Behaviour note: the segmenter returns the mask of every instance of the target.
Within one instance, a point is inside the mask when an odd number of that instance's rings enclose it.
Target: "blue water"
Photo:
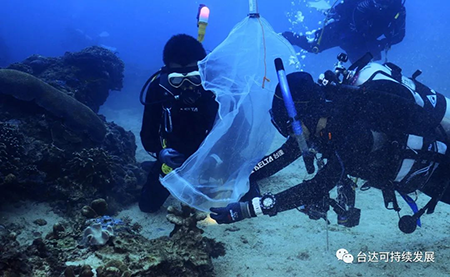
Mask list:
[[[156,71],[162,64],[162,50],[165,43],[173,34],[184,33],[196,36],[197,32],[196,21],[197,8],[200,3],[207,4],[211,10],[211,14],[204,44],[206,49],[211,51],[225,39],[233,26],[245,17],[248,11],[248,2],[244,0],[231,0],[225,1],[209,0],[199,1],[177,0],[158,1],[152,0],[97,0],[93,1],[83,0],[2,0],[0,12],[0,66],[20,61],[33,54],[48,56],[61,56],[67,51],[77,51],[94,44],[115,48],[119,56],[126,63],[125,82],[123,92],[113,93],[106,105],[116,108],[139,106],[137,97],[140,86],[152,72]],[[438,91],[448,96],[447,77],[449,68],[450,52],[447,45],[450,41],[448,33],[450,2],[441,0],[420,1],[416,0],[406,0],[407,26],[406,36],[403,42],[394,46],[388,55],[389,60],[403,67],[406,75],[410,75],[419,67],[423,72],[421,80]],[[324,16],[315,9],[306,7],[309,1],[301,0],[291,1],[283,0],[259,0],[259,10],[262,16],[266,18],[277,32],[285,31],[292,27],[288,14],[300,9],[305,17],[302,23],[293,28],[299,32],[318,28]],[[301,61],[304,65],[304,69],[316,76],[333,66],[336,56],[340,51],[336,48],[317,55],[308,54]],[[105,32],[110,35],[102,37],[98,35]]]
[[[105,105],[110,109],[142,109],[139,100],[139,90],[148,77],[162,66],[162,53],[164,45],[171,36],[180,33],[197,36],[196,16],[199,3],[207,4],[212,9],[204,43],[206,50],[211,51],[225,39],[232,28],[246,16],[248,11],[248,2],[244,0],[206,0],[200,1],[184,0],[0,0],[0,67],[23,60],[33,54],[59,57],[67,51],[77,51],[92,45],[104,45],[114,49],[125,64],[124,89],[119,92],[112,92]],[[450,0],[406,0],[407,19],[406,36],[401,44],[394,45],[388,55],[388,59],[402,67],[405,75],[410,76],[418,68],[424,72],[419,80],[450,98],[450,89],[448,84],[450,67],[450,35],[448,31],[450,24]],[[389,211],[383,210],[381,193],[377,192],[360,203],[367,203],[363,214],[365,223],[356,231],[335,232],[331,234],[333,251],[343,246],[356,251],[368,246],[368,250],[398,251],[406,249],[436,251],[439,264],[424,267],[426,271],[448,272],[445,264],[448,260],[448,245],[440,249],[439,241],[445,241],[448,230],[441,217],[448,217],[448,210],[441,211],[446,205],[438,205],[437,214],[425,217],[425,235],[405,236],[398,232],[388,233],[385,229],[394,228],[395,216]],[[299,248],[291,253],[298,253],[314,244],[316,248],[311,248],[312,254],[325,245],[325,230],[318,236],[317,231],[319,224],[312,222],[298,224],[298,215],[292,213],[278,219],[284,224],[293,224],[291,228],[280,232],[279,225],[271,235],[281,244],[272,246],[273,242],[260,237],[261,232],[249,233],[248,237],[260,243],[243,244],[248,253],[231,262],[242,261],[243,265],[227,264],[227,256],[214,265],[222,271],[229,266],[242,276],[252,276],[251,272],[261,272],[256,263],[248,272],[252,258],[261,259],[261,255],[279,254],[284,260],[285,248],[294,242],[299,244]],[[298,33],[318,28],[325,15],[309,7],[306,0],[259,0],[259,12],[279,33],[294,28]],[[319,74],[333,67],[340,49],[336,48],[318,54],[306,54],[301,67],[317,78]],[[295,258],[290,268],[283,268],[284,264],[273,265],[280,276],[302,276],[303,261]],[[386,273],[389,277],[389,270],[396,267],[408,269],[403,276],[414,276],[415,270],[423,268],[415,265],[403,267],[393,264],[385,270],[376,271]],[[295,27],[288,21],[297,10],[301,10],[306,19]],[[249,225],[252,232],[258,227],[265,228],[266,224],[259,221],[261,225]],[[229,243],[239,243],[242,239],[240,232]],[[315,254],[313,261],[321,265],[322,257]],[[264,266],[272,275],[252,274],[256,276],[278,276]],[[329,272],[340,272],[335,263]],[[387,223],[379,226],[380,218],[386,218]],[[374,243],[372,237],[379,237],[380,245]],[[285,275],[291,267],[295,269],[291,275]],[[272,247],[269,251],[264,248],[253,248],[258,247]],[[374,266],[361,269],[369,271]],[[343,241],[337,239],[346,236]],[[321,271],[310,266],[312,270]],[[312,241],[319,238],[318,243]],[[163,230],[158,226],[157,231]],[[370,212],[371,208],[377,212]]]

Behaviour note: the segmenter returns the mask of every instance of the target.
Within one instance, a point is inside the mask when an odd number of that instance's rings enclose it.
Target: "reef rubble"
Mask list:
[[[149,239],[141,235],[142,226],[128,218],[117,218],[118,212],[136,203],[146,176],[145,172],[135,159],[136,141],[133,133],[112,122],[107,122],[106,118],[98,113],[99,107],[105,102],[110,90],[122,89],[124,64],[112,51],[94,46],[75,53],[67,53],[62,57],[46,57],[34,55],[21,62],[0,70],[0,211],[8,206],[20,207],[29,201],[48,204],[53,216],[17,221],[0,221],[0,277],[51,276],[59,277],[168,276],[215,276],[211,259],[225,254],[224,244],[202,236],[203,231],[196,224],[207,216],[187,206],[168,208],[167,220],[175,225],[173,231],[159,238]],[[30,207],[23,207],[23,211],[28,214]]]
[[[214,270],[211,259],[225,255],[225,248],[223,243],[202,236],[203,231],[197,227],[197,222],[205,218],[204,214],[182,205],[180,210],[172,206],[168,208],[168,220],[175,224],[174,229],[170,235],[152,239],[148,239],[139,234],[139,228],[128,219],[121,220],[110,217],[98,217],[94,221],[81,216],[81,210],[76,218],[69,221],[56,223],[47,235],[35,239],[28,245],[20,245],[16,239],[17,226],[0,226],[0,276],[33,276],[37,277],[46,276],[84,277],[89,276],[107,277],[112,276],[172,276],[203,277],[214,276]],[[101,237],[101,243],[86,243],[86,238],[90,236],[94,239],[91,231],[85,232],[95,225],[95,231],[99,234],[104,230],[108,230],[108,236]]]

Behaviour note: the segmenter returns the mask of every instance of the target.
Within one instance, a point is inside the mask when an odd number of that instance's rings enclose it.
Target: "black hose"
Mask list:
[[[141,104],[145,106],[146,105],[150,103],[146,103],[144,99],[144,93],[148,86],[154,79],[155,77],[161,73],[162,69],[160,69],[152,75],[151,76],[145,83],[141,90],[140,94],[140,98],[139,99]]]

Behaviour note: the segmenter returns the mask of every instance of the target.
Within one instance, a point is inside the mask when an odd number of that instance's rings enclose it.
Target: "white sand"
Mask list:
[[[51,207],[47,204],[43,203],[27,202],[18,202],[14,206],[4,205],[0,206],[0,224],[3,225],[16,224],[21,230],[16,239],[22,245],[30,245],[35,238],[44,237],[53,229],[53,225],[58,222],[63,223],[64,219],[53,212]],[[40,226],[33,222],[38,219],[44,219],[47,223],[46,225]]]
[[[450,266],[447,261],[450,257],[450,247],[448,243],[449,230],[449,222],[443,219],[450,215],[450,207],[439,203],[436,213],[422,217],[423,227],[408,235],[401,233],[396,226],[397,218],[396,213],[385,210],[382,203],[381,193],[374,190],[358,193],[357,206],[362,209],[361,224],[353,229],[336,225],[335,215],[331,212],[328,213],[332,222],[328,227],[329,249],[327,251],[327,233],[324,220],[314,221],[296,211],[288,211],[271,218],[267,216],[250,219],[230,225],[221,225],[213,224],[209,221],[202,222],[201,228],[205,230],[205,236],[213,238],[226,244],[227,254],[212,261],[218,277],[239,276],[406,276],[450,276]],[[45,235],[49,232],[53,223],[64,220],[52,212],[46,204],[24,203],[21,207],[4,209],[0,213],[1,224],[14,222],[25,227],[17,238],[21,244],[30,245],[33,239],[39,236],[37,232]],[[335,252],[343,247],[356,257],[359,252],[408,251],[434,251],[435,263],[414,263],[396,262],[360,263],[346,264],[335,257]],[[165,208],[155,214],[143,214],[135,204],[117,217],[130,216],[134,222],[139,222],[143,227],[142,234],[150,239],[169,234],[173,227],[165,218]],[[49,223],[44,226],[38,226],[31,222],[41,217]],[[177,201],[171,198],[164,205],[177,205]],[[409,212],[405,206],[404,213]]]
[[[450,213],[450,206],[442,203],[438,204],[435,214],[422,216],[422,227],[417,229],[413,234],[405,235],[397,228],[398,218],[395,212],[385,210],[381,192],[375,189],[363,192],[358,190],[356,206],[362,210],[360,225],[351,229],[336,224],[336,215],[332,212],[328,213],[331,224],[327,227],[324,220],[315,221],[295,210],[281,213],[274,217],[265,216],[249,219],[230,225],[217,225],[207,220],[200,225],[205,231],[205,235],[225,243],[227,251],[226,255],[213,260],[217,277],[241,276],[395,276],[450,276],[450,245],[448,241],[450,223],[447,218]],[[21,243],[31,243],[36,231],[45,235],[50,229],[54,222],[62,220],[44,204],[25,203],[16,208],[3,207],[0,213],[0,224],[15,222],[25,226],[18,238]],[[168,235],[174,227],[165,220],[166,211],[162,208],[157,214],[143,214],[135,205],[121,213],[119,217],[129,216],[135,222],[139,222],[143,227],[142,234],[149,238]],[[434,252],[434,262],[373,262],[357,263],[357,254],[362,251],[366,254],[370,252],[418,252],[423,254],[427,251]],[[298,183],[305,177],[301,165],[301,159],[286,169],[261,183],[262,192],[270,191],[275,193]],[[138,136],[141,117],[139,113],[130,111],[115,113],[114,121],[131,130]],[[344,248],[356,258],[353,264],[347,264],[337,259],[335,253],[339,248]],[[43,218],[49,223],[45,226],[37,226],[31,222],[38,218]],[[410,208],[405,205],[399,197],[402,208],[401,215],[411,214]],[[421,194],[417,205],[421,208],[429,198]],[[146,159],[147,155],[142,148],[137,154],[141,161]],[[170,197],[164,206],[178,205],[176,200]],[[327,251],[327,235],[329,242]]]
[[[226,244],[227,254],[212,261],[218,277],[239,276],[409,276],[450,276],[450,265],[446,262],[450,256],[448,241],[448,222],[444,219],[450,214],[450,207],[444,204],[439,204],[435,213],[421,217],[423,226],[417,229],[415,233],[408,235],[402,233],[397,227],[398,218],[395,212],[384,209],[381,193],[374,189],[366,192],[358,191],[357,206],[362,209],[361,224],[353,229],[336,225],[336,215],[332,212],[328,213],[331,223],[328,227],[329,248],[327,251],[327,227],[324,220],[314,221],[296,210],[284,212],[274,217],[263,216],[246,220],[230,225],[217,225],[208,220],[201,224],[206,236],[213,238]],[[397,252],[434,251],[435,262],[426,263],[386,262],[355,263],[360,250],[368,255],[371,252]],[[165,219],[165,208],[155,214],[142,214],[136,205],[120,215],[128,215],[144,226],[142,234],[150,238],[168,234],[173,228]],[[354,264],[347,264],[337,259],[334,253],[341,248],[346,248],[355,258]],[[177,205],[176,200],[170,197],[164,206]],[[262,191],[269,191],[269,179]],[[404,207],[403,214],[410,214],[409,207]],[[275,178],[279,181],[286,172],[282,172]]]
[[[285,212],[273,217],[264,216],[250,219],[230,225],[218,225],[207,221],[202,224],[206,236],[213,238],[226,244],[227,252],[225,256],[213,260],[216,272],[218,277],[239,276],[409,276],[450,276],[450,266],[447,262],[450,258],[450,245],[448,241],[450,223],[447,219],[450,213],[450,206],[439,202],[434,214],[422,216],[422,227],[417,229],[413,234],[405,235],[397,228],[398,218],[396,212],[385,209],[381,191],[372,189],[368,191],[357,191],[356,206],[362,210],[360,225],[353,228],[342,227],[336,223],[336,215],[331,210],[328,214],[331,224],[327,227],[324,220],[315,221],[295,210]],[[128,215],[143,226],[142,235],[151,238],[168,234],[173,228],[165,219],[166,212],[162,209],[159,213],[149,215],[140,212],[137,206],[133,206],[129,210],[122,212],[121,216]],[[300,159],[287,168],[261,183],[262,192],[278,192],[297,184],[307,177]],[[434,252],[434,262],[388,262],[384,261],[357,263],[357,256],[361,251],[367,255],[371,252],[400,252],[400,254],[418,251],[424,255],[426,250]],[[123,113],[113,112],[116,123],[124,122],[130,130],[139,130],[141,115],[130,111]],[[336,259],[336,251],[343,247],[356,259],[352,265]],[[398,197],[402,215],[411,214],[410,208]],[[425,205],[429,198],[421,193],[418,202],[419,207]],[[164,206],[178,203],[170,197]],[[274,145],[278,145],[284,141],[278,136]],[[138,160],[145,160],[145,156],[139,156],[139,151],[137,155]],[[134,113],[135,119],[126,118]]]

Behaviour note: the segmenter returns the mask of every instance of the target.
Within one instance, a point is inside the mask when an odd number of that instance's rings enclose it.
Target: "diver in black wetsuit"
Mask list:
[[[314,40],[310,42],[305,35],[297,35],[291,32],[284,32],[283,35],[291,44],[296,45],[309,52],[318,53],[337,46],[341,47],[347,54],[351,62],[354,62],[361,57],[367,52],[371,52],[376,61],[381,59],[381,52],[402,41],[405,35],[405,27],[406,11],[404,5],[403,0],[347,0],[340,3],[330,10],[325,21],[326,26],[314,32]]]
[[[140,135],[144,148],[158,160],[151,168],[146,183],[142,190],[139,205],[142,212],[156,212],[171,193],[159,183],[159,177],[169,173],[173,169],[179,167],[191,155],[195,152],[212,128],[215,120],[218,107],[214,94],[210,91],[205,91],[201,85],[200,75],[198,69],[197,62],[206,57],[206,53],[201,43],[191,36],[181,34],[172,37],[164,47],[163,60],[165,65],[157,78],[150,83],[145,100],[145,107]]]
[[[401,69],[392,64],[382,65],[374,63],[366,63],[343,82],[331,71],[327,71],[320,85],[316,84],[308,73],[299,72],[288,75],[288,81],[294,102],[309,145],[322,155],[320,159],[325,165],[319,168],[313,178],[275,195],[267,194],[247,202],[232,203],[223,208],[211,208],[211,217],[219,223],[229,223],[264,214],[272,216],[290,209],[299,208],[313,219],[322,218],[330,206],[338,215],[338,223],[350,227],[358,225],[360,211],[353,205],[356,185],[349,177],[357,177],[366,181],[362,188],[374,187],[382,190],[386,208],[400,211],[394,192],[400,193],[414,211],[414,216],[403,216],[399,223],[400,229],[407,234],[413,232],[420,217],[424,212],[432,213],[438,201],[450,204],[450,189],[447,189],[450,179],[449,144],[450,124],[449,99],[420,83],[414,77],[410,79],[401,75]],[[259,163],[250,178],[254,182],[259,179],[270,176],[294,160],[300,157],[301,153],[293,138],[289,137],[286,143],[272,154],[265,158],[266,162]],[[290,121],[283,103],[278,85],[272,106],[273,122],[284,136],[290,136]],[[419,190],[432,197],[426,206],[419,210],[412,199],[407,195]],[[339,190],[337,200],[330,198],[329,191],[335,187]]]

